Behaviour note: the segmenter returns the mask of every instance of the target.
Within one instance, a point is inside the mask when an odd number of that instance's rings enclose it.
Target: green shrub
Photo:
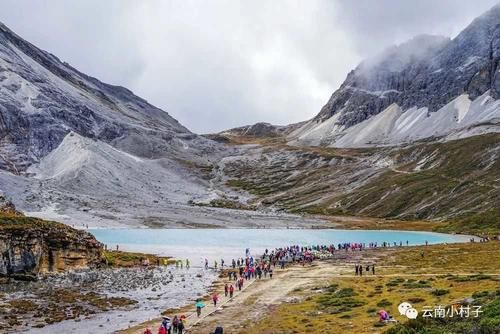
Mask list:
[[[443,289],[434,289],[431,293],[435,296],[441,296],[445,295],[449,293],[449,290]]]

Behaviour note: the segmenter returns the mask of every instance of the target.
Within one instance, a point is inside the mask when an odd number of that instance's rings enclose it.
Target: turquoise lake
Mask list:
[[[244,256],[246,248],[250,248],[251,252],[256,255],[260,254],[267,248],[271,249],[291,245],[297,245],[306,246],[315,244],[326,245],[348,242],[365,243],[376,242],[380,245],[383,241],[393,244],[402,242],[405,247],[407,240],[409,245],[423,245],[427,240],[428,244],[466,242],[470,240],[470,236],[445,234],[428,232],[373,230],[340,230],[332,229],[318,230],[296,229],[94,229],[89,231],[100,241],[107,245],[109,249],[116,249],[116,244],[122,250],[145,252],[185,259],[189,258],[193,264],[199,265],[205,257],[211,261],[223,258],[228,264],[231,259]]]

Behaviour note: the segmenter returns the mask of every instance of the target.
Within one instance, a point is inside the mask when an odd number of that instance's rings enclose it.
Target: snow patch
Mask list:
[[[432,137],[464,138],[468,136],[491,132],[500,132],[499,124],[500,116],[500,100],[495,100],[487,92],[471,102],[467,94],[462,94],[435,112],[429,112],[426,107],[419,108],[413,107],[404,111],[396,104],[391,105],[381,112],[353,126],[346,128],[337,124],[341,111],[323,122],[311,121],[289,135],[289,143],[297,145],[319,145],[324,144],[334,147],[356,147],[398,145]]]

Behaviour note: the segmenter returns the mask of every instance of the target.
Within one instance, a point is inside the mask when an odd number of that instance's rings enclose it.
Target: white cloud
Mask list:
[[[159,1],[108,0],[66,1],[62,0],[36,1],[3,0],[0,20],[27,40],[53,53],[82,71],[106,82],[125,86],[150,102],[166,110],[183,124],[196,132],[205,133],[261,121],[283,124],[305,120],[315,115],[353,67],[363,58],[387,46],[424,32],[448,35],[455,34],[471,20],[492,5],[492,1],[473,2],[448,0],[437,4],[428,0],[416,2],[390,0],[380,1],[256,1]]]

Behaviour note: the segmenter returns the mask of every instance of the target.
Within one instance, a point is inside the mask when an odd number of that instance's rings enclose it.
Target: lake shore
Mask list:
[[[500,256],[496,250],[499,245],[495,240],[487,243],[477,243],[419,246],[405,248],[377,249],[341,254],[339,258],[317,261],[304,267],[296,265],[277,271],[273,279],[256,280],[243,291],[230,300],[222,299],[220,307],[207,309],[203,318],[188,322],[190,334],[206,334],[219,325],[230,333],[251,333],[304,332],[306,327],[308,333],[348,332],[365,333],[381,333],[393,326],[378,323],[377,311],[382,307],[404,324],[406,320],[397,313],[397,305],[404,300],[411,300],[419,308],[430,303],[448,305],[454,301],[482,294],[476,301],[487,302],[484,291],[495,294],[500,278]],[[336,310],[322,304],[322,297],[327,296],[332,290],[350,292],[357,302]],[[149,326],[155,332],[162,319],[157,318],[140,325],[118,332],[124,334],[140,334]],[[375,264],[376,274],[369,272],[362,277],[354,275],[354,265],[359,264]],[[191,304],[178,311],[170,310],[168,314],[191,314],[194,310]],[[214,288],[220,292],[227,278],[223,277],[214,283]],[[339,298],[339,303],[346,302]]]
[[[470,240],[473,236],[455,235],[421,231],[362,230],[318,229],[301,230],[293,229],[203,229],[196,230],[188,229],[100,229],[91,231],[99,241],[107,245],[109,249],[113,249],[118,245],[120,249],[133,252],[150,253],[167,256],[183,260],[190,258],[192,266],[202,266],[207,258],[211,266],[215,261],[236,259],[243,255],[246,248],[250,249],[253,255],[263,254],[266,249],[296,245],[310,246],[315,245],[333,245],[337,246],[346,242],[363,243],[367,247],[371,244],[377,243],[377,247],[417,245],[444,243],[465,242]]]
[[[206,294],[217,276],[214,272],[197,268],[178,270],[173,266],[151,266],[145,267],[140,266],[72,271],[64,274],[51,275],[34,282],[23,282],[15,281],[0,285],[0,309],[5,318],[0,320],[0,332],[13,333],[27,332],[32,333],[51,333],[60,332],[106,334],[118,329],[143,322],[162,310],[181,306],[188,300],[193,300]]]

